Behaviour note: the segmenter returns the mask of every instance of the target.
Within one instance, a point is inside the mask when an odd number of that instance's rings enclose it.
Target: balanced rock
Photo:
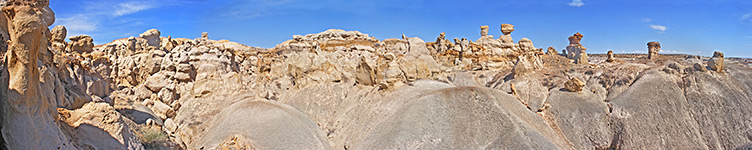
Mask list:
[[[581,39],[582,41],[583,35],[578,32],[576,33],[568,38],[568,39],[570,43],[566,48],[567,52],[568,52],[567,57],[572,59],[576,59],[577,61],[579,54],[587,49],[580,43]]]
[[[484,26],[480,26],[481,32],[481,37],[489,36],[488,35],[489,26],[485,25]]]
[[[202,32],[201,37],[203,39],[208,39],[208,33],[206,32]]]
[[[724,66],[724,55],[722,52],[716,51],[715,51],[713,55],[713,57],[708,60],[708,67],[714,71],[721,72],[723,72]]]
[[[504,34],[499,37],[499,38],[502,42],[503,43],[514,43],[512,36],[511,38],[511,33],[515,30],[514,27],[514,25],[503,23],[505,24],[501,24],[501,32]]]
[[[571,92],[578,92],[582,91],[582,90],[585,85],[585,83],[577,78],[572,78],[563,85],[565,86],[564,88]]]
[[[658,56],[661,49],[660,43],[658,42],[649,42],[648,44],[647,42],[648,50],[648,58],[651,59],[656,58],[656,56]]]
[[[146,39],[149,46],[159,47],[161,42],[160,35],[162,34],[156,29],[150,29],[139,35],[139,37]]]
[[[77,35],[79,36],[74,36],[69,38],[71,42],[69,44],[66,48],[66,51],[69,52],[88,53],[93,51],[94,43],[93,45],[93,40],[90,36],[86,35]]]

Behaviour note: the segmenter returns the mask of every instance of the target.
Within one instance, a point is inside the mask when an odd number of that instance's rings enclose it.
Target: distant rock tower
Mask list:
[[[485,37],[489,35],[488,34],[489,26],[485,25],[484,26],[480,26],[481,32],[481,37]]]
[[[587,64],[588,62],[588,57],[586,53],[587,48],[586,48],[580,44],[581,39],[582,41],[583,35],[578,32],[568,38],[568,39],[570,43],[566,48],[567,52],[568,52],[567,57],[573,59],[575,59],[575,63],[580,64]]]
[[[658,56],[661,49],[660,43],[658,42],[649,42],[648,44],[647,42],[648,50],[648,58],[651,59],[656,58]]]
[[[206,32],[202,32],[201,37],[203,39],[208,39],[208,33]]]

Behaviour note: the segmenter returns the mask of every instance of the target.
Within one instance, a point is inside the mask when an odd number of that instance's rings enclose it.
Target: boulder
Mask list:
[[[201,37],[203,39],[208,39],[208,33],[206,32],[202,32]]]
[[[95,149],[143,149],[142,143],[137,139],[133,131],[131,131],[129,125],[124,122],[125,117],[118,112],[113,107],[106,103],[96,103],[92,102],[86,104],[81,108],[73,111],[61,110],[60,111],[63,116],[62,120],[68,125],[75,128],[75,136],[79,144],[89,146]]]
[[[708,60],[708,65],[711,70],[718,72],[725,72],[723,71],[724,67],[724,55],[722,52],[716,51],[715,51],[713,55],[713,57]]]
[[[149,46],[159,47],[161,42],[160,35],[162,34],[156,29],[150,29],[139,35],[140,38],[143,38],[147,40],[148,47]]]
[[[658,42],[652,41],[654,42],[649,42],[647,43],[648,49],[648,59],[652,59],[657,57],[658,56],[661,49],[660,43]]]
[[[578,92],[582,91],[584,86],[585,86],[585,83],[577,78],[571,78],[571,79],[567,81],[564,85],[564,88],[569,91],[572,92]]]
[[[86,35],[77,35],[79,36],[74,36],[69,38],[70,42],[66,48],[66,51],[69,52],[88,53],[92,52],[94,47],[93,40],[90,36]]]

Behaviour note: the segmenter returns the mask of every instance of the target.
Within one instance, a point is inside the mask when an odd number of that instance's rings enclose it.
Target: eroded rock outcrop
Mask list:
[[[40,92],[40,71],[37,67],[38,55],[39,51],[47,51],[47,44],[48,40],[47,27],[54,22],[54,14],[48,9],[49,2],[45,0],[35,0],[29,1],[11,0],[6,2],[2,11],[8,22],[8,32],[10,36],[8,49],[5,60],[9,75],[8,94],[2,106],[2,133],[8,148],[13,149],[73,149],[73,145],[56,123],[56,103],[51,100],[41,96]]]
[[[159,47],[161,42],[160,35],[162,34],[156,29],[150,29],[139,35],[140,38],[143,38],[147,40],[148,46],[150,46]]]
[[[51,44],[51,48],[56,51],[61,52],[66,48],[68,43],[65,40],[66,35],[67,37],[67,30],[64,26],[60,25],[56,26],[51,30],[51,35],[50,40]]]
[[[67,45],[66,50],[68,52],[75,52],[83,54],[84,53],[89,53],[93,51],[94,43],[93,45],[93,40],[90,36],[86,35],[77,35],[79,36],[75,36],[68,38],[71,42]]]

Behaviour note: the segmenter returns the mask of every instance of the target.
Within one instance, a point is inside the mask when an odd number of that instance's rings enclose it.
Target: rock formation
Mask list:
[[[580,44],[581,39],[582,41],[583,35],[578,32],[568,38],[570,43],[567,47],[566,50],[567,48],[568,55],[567,53],[568,58],[574,59],[576,64],[588,64],[588,57],[586,53],[587,48],[586,48]]]
[[[56,103],[42,96],[46,91],[40,91],[40,72],[37,67],[38,53],[47,50],[47,42],[49,34],[45,34],[48,26],[54,23],[54,14],[49,11],[49,4],[47,0],[31,1],[9,0],[2,9],[8,24],[8,32],[10,36],[4,65],[7,67],[9,80],[7,88],[7,96],[2,105],[2,136],[10,149],[73,149],[72,144],[55,122],[56,116]]]
[[[605,61],[609,62],[613,62],[616,61],[616,58],[615,58],[613,53],[610,49],[607,53],[607,60]]]
[[[708,61],[708,65],[711,70],[718,72],[724,72],[724,55],[722,52],[716,51],[715,51],[712,57]]]
[[[481,31],[480,35],[481,33],[481,37],[485,37],[488,36],[488,32],[489,26],[485,25],[484,26],[480,26]]]
[[[208,33],[206,32],[202,32],[201,37],[203,39],[208,39]]]
[[[62,52],[66,49],[67,45],[67,43],[65,40],[65,39],[67,36],[67,30],[64,26],[60,25],[56,26],[51,30],[51,35],[50,39],[51,47],[52,49],[58,52]]]
[[[160,39],[161,32],[156,29],[150,29],[139,35],[139,37],[147,40],[148,46],[150,46],[159,47],[161,42]]]
[[[649,42],[647,43],[648,49],[648,59],[652,59],[657,57],[658,56],[661,49],[661,47],[659,42]]]
[[[552,56],[559,55],[558,51],[553,47],[548,47],[546,53],[548,55]]]
[[[67,53],[68,52],[75,52],[83,54],[84,53],[89,53],[93,51],[94,43],[93,45],[93,40],[90,36],[86,35],[77,35],[79,36],[74,36],[69,38],[70,42],[66,48]]]
[[[572,36],[565,54],[581,53],[567,58],[555,56],[557,51],[551,47],[545,53],[526,37],[515,42],[511,39],[512,25],[501,24],[503,36],[495,40],[490,34],[473,41],[463,38],[447,38],[445,33],[428,43],[414,36],[381,40],[360,32],[335,29],[304,35],[298,35],[272,48],[257,48],[225,40],[210,40],[205,34],[198,38],[163,38],[156,32],[146,31],[149,36],[125,38],[92,47],[93,51],[81,53],[50,52],[61,40],[62,27],[45,32],[54,18],[45,1],[18,0],[3,9],[8,26],[9,47],[0,46],[2,53],[0,69],[0,149],[213,149],[236,148],[285,149],[729,149],[751,142],[752,133],[738,130],[752,127],[748,120],[752,113],[749,59],[727,59],[720,64],[721,53],[705,64],[699,56],[670,55],[651,61],[624,58],[617,63],[594,62],[588,65],[572,65],[571,58],[577,56],[580,63],[588,61],[578,33]],[[723,64],[723,75],[695,70],[710,68]],[[592,60],[604,60],[602,55],[594,55]]]
[[[502,42],[503,43],[514,43],[512,36],[511,38],[511,33],[515,30],[514,27],[514,25],[503,23],[505,24],[501,24],[501,32],[504,34],[499,37],[499,38]]]

